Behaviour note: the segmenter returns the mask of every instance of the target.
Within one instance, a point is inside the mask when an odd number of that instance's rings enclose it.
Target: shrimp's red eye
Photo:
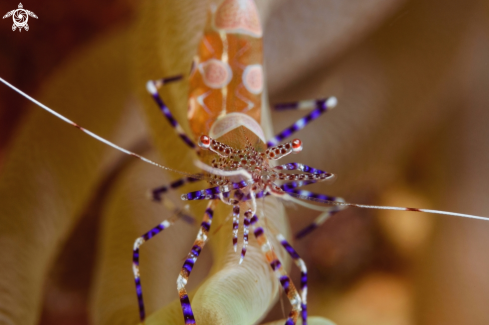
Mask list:
[[[297,139],[294,139],[292,142],[292,151],[295,153],[300,153],[298,152],[302,151],[302,144],[301,140]]]
[[[211,140],[208,136],[204,135],[202,135],[199,139],[199,145],[201,148],[208,149],[210,145]]]

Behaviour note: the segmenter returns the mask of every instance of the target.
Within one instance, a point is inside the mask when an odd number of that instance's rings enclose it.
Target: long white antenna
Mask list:
[[[482,220],[489,221],[489,217],[485,217],[466,214],[435,210],[404,207],[383,206],[369,205],[360,204],[344,202],[324,200],[317,198],[302,195],[290,192],[284,192],[287,194],[294,197],[302,199],[326,204],[330,205],[350,207],[354,207],[370,209],[388,210],[407,211],[418,212],[422,212],[434,214],[454,216]]]
[[[28,95],[5,80],[0,77],[0,81],[15,91],[31,101],[48,112],[62,120],[67,123],[77,128],[87,134],[93,138],[114,148],[119,151],[131,156],[133,156],[145,162],[163,169],[165,170],[199,179],[202,178],[201,176],[185,172],[180,171],[166,167],[146,158],[135,153],[127,150],[109,141],[86,129],[82,127],[60,114]]]

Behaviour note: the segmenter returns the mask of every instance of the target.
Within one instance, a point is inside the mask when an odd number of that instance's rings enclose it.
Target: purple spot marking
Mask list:
[[[281,265],[280,261],[276,259],[277,260],[273,260],[270,264],[271,266],[274,271],[279,268],[281,267]]]
[[[185,320],[185,324],[195,324],[195,319],[193,313],[188,296],[189,295],[183,295],[180,299],[182,309],[184,318]]]
[[[282,245],[293,259],[298,259],[300,258],[296,251],[293,248],[288,242],[284,240],[284,241],[281,242]]]
[[[303,321],[303,325],[307,325],[307,305],[305,304],[301,304],[302,309],[301,314],[301,315]]]
[[[263,233],[264,232],[262,228],[260,227],[258,228],[254,231],[255,238],[256,236],[257,238],[261,236]]]
[[[190,274],[193,268],[194,264],[194,263],[193,259],[187,259],[184,264],[183,267],[188,273],[189,274]]]
[[[207,233],[210,229],[210,224],[208,222],[204,221],[201,224],[201,226]]]
[[[301,272],[301,289],[305,289],[303,288],[307,287],[307,282],[308,278],[307,273]]]

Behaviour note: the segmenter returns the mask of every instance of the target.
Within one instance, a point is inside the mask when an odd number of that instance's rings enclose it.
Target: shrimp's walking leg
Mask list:
[[[334,206],[334,207],[329,206],[329,207],[320,206],[307,204],[306,202],[303,202],[304,206],[311,209],[317,210],[322,212],[313,222],[298,232],[295,236],[296,239],[300,239],[304,237],[310,233],[324,223],[325,221],[338,212],[344,209],[343,207]],[[300,184],[300,182],[292,182],[281,186],[282,190],[286,193],[293,193],[302,196],[305,200],[310,199],[312,202],[315,199],[338,202],[345,202],[341,197],[334,197],[322,194],[319,194],[304,190],[296,189],[297,185],[308,185],[306,184]]]
[[[278,165],[280,166],[275,166],[274,169],[281,170],[296,170],[308,173],[317,175],[326,174],[330,174],[330,173],[299,163],[286,163],[288,164]]]
[[[169,185],[161,186],[150,191],[150,196],[153,201],[161,203],[170,211],[179,216],[184,218],[186,222],[194,223],[194,218],[190,216],[183,213],[183,209],[178,209],[172,201],[173,200],[164,199],[164,195],[170,191],[177,189],[188,183],[192,183],[201,180],[194,178],[190,177],[186,177],[173,181]]]
[[[239,224],[240,208],[238,204],[235,204],[232,209],[233,213],[233,248],[235,252],[237,251],[238,233],[239,228]]]
[[[168,78],[157,80],[156,81],[152,80],[148,81],[146,86],[147,90],[152,96],[159,107],[167,119],[180,137],[191,149],[196,149],[196,145],[186,133],[180,125],[173,116],[169,109],[165,104],[159,94],[158,89],[165,84],[176,81],[181,80],[182,76],[181,75]]]
[[[180,273],[177,280],[177,288],[179,295],[184,318],[186,324],[196,324],[195,319],[187,292],[185,287],[188,281],[188,279],[195,263],[203,248],[207,240],[213,217],[213,213],[217,200],[210,201],[205,212],[202,224],[196,239],[190,252],[189,253]]]
[[[293,283],[290,279],[277,256],[273,250],[271,245],[266,236],[262,227],[257,227],[256,225],[258,218],[255,213],[250,221],[255,237],[272,269],[280,282],[292,306],[292,309],[286,321],[285,325],[295,325],[302,309],[301,304],[301,298],[296,289]]]
[[[290,126],[278,134],[267,142],[267,146],[270,147],[274,146],[284,139],[290,136],[294,133],[304,128],[309,123],[317,118],[329,109],[331,109],[335,107],[337,103],[337,99],[334,97],[329,97],[329,98],[317,100],[310,100],[288,103],[278,104],[273,107],[277,110],[296,109],[310,109],[314,108],[314,110],[304,117],[300,119]]]
[[[153,201],[160,202],[163,200],[162,196],[170,190],[174,190],[188,183],[192,183],[201,180],[195,178],[189,177],[186,177],[179,179],[172,182],[168,185],[162,186],[151,190],[151,197]]]
[[[303,199],[313,201],[316,199],[326,201],[344,202],[343,198],[339,197],[336,197],[323,194],[319,194],[308,191],[307,190],[295,189],[288,187],[284,186],[282,187],[281,187],[285,193],[293,193],[301,196]],[[320,208],[322,207],[317,207]]]
[[[277,239],[291,257],[301,272],[301,281],[300,292],[302,303],[301,305],[302,309],[301,316],[303,321],[302,325],[307,325],[307,278],[308,280],[307,272],[307,268],[305,263],[300,257],[293,247],[290,245],[282,234],[277,234],[276,237]]]
[[[323,212],[310,224],[295,234],[295,238],[297,239],[301,239],[323,224],[325,221],[338,212],[342,210],[340,209],[330,208],[331,210]]]
[[[144,321],[145,317],[145,311],[142,290],[140,277],[139,264],[139,249],[141,245],[172,225],[173,221],[169,220],[165,220],[137,239],[134,244],[133,251],[133,271],[135,279],[136,291],[138,300],[139,308],[139,312],[141,321]]]
[[[244,213],[243,230],[243,244],[239,264],[243,264],[242,263],[245,257],[247,251],[247,247],[249,239],[249,229],[250,223],[252,216],[252,212],[253,211],[249,210]]]
[[[187,193],[181,195],[181,200],[208,200],[221,199],[224,203],[228,203],[225,196],[229,196],[230,191],[238,190],[248,186],[248,182],[242,181],[240,182],[232,183],[229,185],[221,186],[217,186],[205,189]]]

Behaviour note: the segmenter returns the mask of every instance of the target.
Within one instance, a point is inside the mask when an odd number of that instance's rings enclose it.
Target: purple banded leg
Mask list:
[[[231,192],[231,191],[241,189],[249,185],[247,181],[243,181],[232,183],[228,185],[221,186],[217,186],[210,188],[202,190],[187,193],[181,195],[181,200],[210,200],[219,199],[221,193],[224,194]]]
[[[282,190],[287,191],[285,192],[290,191],[299,187],[305,186],[316,183],[318,182],[315,180],[308,180],[306,181],[295,181],[286,183],[282,185],[281,186]]]
[[[244,259],[246,254],[249,237],[249,229],[250,221],[252,217],[252,213],[253,215],[251,208],[244,213],[244,219],[243,224],[244,222],[243,245],[241,255],[239,263],[240,264],[242,263]]]
[[[195,318],[193,313],[188,295],[185,287],[191,272],[207,240],[209,231],[212,223],[213,213],[217,201],[210,201],[206,210],[204,216],[199,232],[191,250],[188,254],[177,280],[177,288],[179,295],[183,314],[185,322],[185,324],[196,324]]]
[[[344,200],[340,197],[335,197],[322,194],[319,194],[304,190],[289,188],[291,187],[287,187],[282,190],[286,193],[293,193],[302,196],[306,200],[310,198],[313,199],[317,199],[327,201],[344,202]]]
[[[335,177],[334,176],[333,174],[324,172],[325,173],[317,174],[309,174],[303,173],[297,174],[279,173],[278,175],[278,180],[299,181],[314,180],[315,182],[319,182],[329,180]]]
[[[284,139],[290,136],[294,133],[304,128],[308,124],[312,121],[316,119],[329,109],[331,109],[335,107],[337,103],[337,99],[334,97],[329,97],[329,98],[317,100],[310,100],[290,103],[280,104],[275,105],[274,107],[276,110],[299,109],[310,109],[314,108],[314,110],[304,117],[300,119],[290,126],[278,134],[267,142],[267,146],[270,147],[274,146],[280,142]]]
[[[168,191],[177,189],[185,185],[186,184],[196,182],[201,180],[199,179],[198,179],[190,177],[185,177],[180,179],[179,179],[172,182],[168,185],[162,186],[151,190],[151,197],[153,201],[160,202],[164,199],[162,196],[168,192]]]
[[[301,305],[302,308],[301,315],[303,321],[303,325],[307,325],[307,278],[308,280],[307,273],[307,268],[305,263],[300,257],[294,249],[287,241],[283,235],[279,234],[276,237],[277,239],[285,249],[289,255],[290,255],[294,262],[301,271],[301,282],[300,293],[302,302]]]
[[[234,206],[233,207],[232,212],[233,210],[233,239],[232,239],[234,251],[236,252],[237,250],[238,237],[239,223],[240,209],[238,200],[230,198],[230,192],[226,192],[224,193],[220,193],[219,196],[220,200],[224,203],[230,205]]]
[[[238,235],[239,223],[240,209],[239,205],[234,205],[233,208],[233,246],[235,253],[237,250]]]
[[[310,233],[324,223],[325,221],[338,212],[344,209],[344,207],[334,206],[336,207],[323,207],[317,206],[316,209],[322,212],[312,223],[303,229],[298,232],[295,236],[296,239],[300,239],[304,237]],[[326,195],[314,193],[309,191],[297,189],[293,186],[298,184],[291,183],[286,187],[282,186],[283,192],[296,194],[301,196],[305,199],[316,199],[328,201],[341,202],[345,201],[340,197],[334,197]]]
[[[264,232],[263,228],[255,226],[259,218],[254,214],[250,221],[250,224],[254,232],[254,235],[274,273],[280,282],[292,306],[292,309],[286,321],[285,325],[295,325],[302,308],[301,298],[289,276],[288,276],[281,263],[274,251]]]
[[[295,234],[295,238],[297,239],[301,239],[307,235],[309,234],[320,226],[328,219],[332,216],[342,210],[340,209],[334,208],[330,208],[331,210],[323,212],[310,224]]]
[[[176,81],[181,80],[182,76],[169,77],[171,78],[162,79],[154,81],[152,80],[148,81],[146,87],[148,92],[150,93],[162,112],[167,119],[180,137],[191,149],[196,149],[196,145],[186,133],[180,125],[173,116],[168,108],[163,101],[158,92],[158,89],[165,84]]]
[[[193,217],[184,213],[183,214],[183,210],[176,207],[172,200],[165,200],[163,196],[169,192],[169,191],[177,189],[188,183],[192,183],[201,180],[189,177],[185,177],[172,182],[168,185],[162,186],[154,189],[150,191],[150,196],[153,201],[161,203],[165,206],[165,208],[172,212],[178,216],[183,218],[186,222],[192,223],[195,221]]]
[[[174,222],[166,220],[161,223],[137,239],[134,244],[133,251],[133,271],[135,279],[136,290],[139,307],[139,312],[141,321],[144,321],[145,317],[145,311],[142,290],[140,277],[139,262],[139,250],[140,246],[153,237],[158,234],[165,229],[171,226]]]
[[[327,174],[332,175],[329,173],[312,167],[299,163],[286,163],[288,164],[278,165],[280,166],[275,166],[274,169],[281,170],[296,170],[304,172],[311,174],[318,175],[323,174]]]

